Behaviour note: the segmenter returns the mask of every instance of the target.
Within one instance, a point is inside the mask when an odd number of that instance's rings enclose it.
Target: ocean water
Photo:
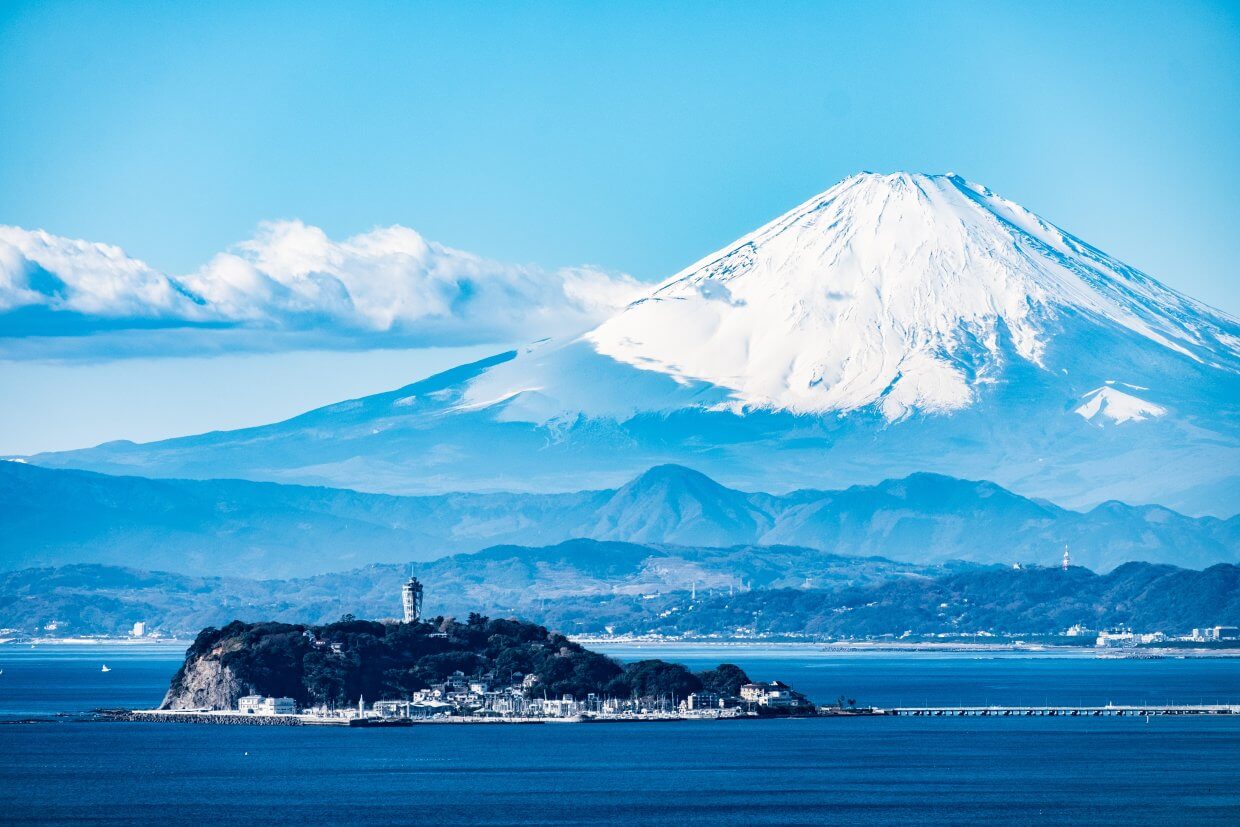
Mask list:
[[[56,714],[107,706],[152,706],[158,702],[181,657],[178,649],[0,646],[0,823],[516,824],[996,824],[1240,824],[1240,718],[853,719],[536,726],[425,726],[400,731],[83,722]],[[781,678],[822,702],[846,694],[871,704],[1240,702],[1240,659],[1101,660],[1080,656],[843,654],[793,647],[627,647],[610,647],[619,658],[662,657],[701,666],[735,661],[757,678]]]

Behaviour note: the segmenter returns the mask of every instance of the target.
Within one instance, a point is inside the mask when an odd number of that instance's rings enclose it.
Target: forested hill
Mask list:
[[[975,566],[923,568],[877,559],[819,557],[815,567],[803,566],[805,549],[688,549],[579,541],[545,549],[504,548],[416,568],[427,589],[427,607],[439,614],[465,616],[473,609],[497,616],[523,616],[569,635],[652,632],[741,636],[768,633],[832,637],[956,633],[1056,634],[1077,623],[1096,629],[1124,624],[1150,631],[1185,633],[1195,627],[1240,624],[1240,566],[1221,564],[1200,571],[1146,563],[1129,563],[1103,575],[1084,568]],[[207,626],[222,626],[233,619],[322,624],[349,611],[377,619],[399,613],[399,588],[409,570],[395,566],[374,567],[301,580],[268,581],[196,577],[102,566],[70,566],[0,574],[0,627],[38,636],[54,621],[59,635],[126,634],[136,620],[165,634],[185,636]],[[710,579],[708,565],[741,572],[749,589]],[[763,559],[766,568],[743,568],[744,559]],[[797,577],[777,576],[779,567]]]
[[[618,618],[619,627],[636,631],[684,634],[743,630],[746,634],[775,633],[807,634],[826,638],[987,632],[995,634],[1056,634],[1077,623],[1096,630],[1125,625],[1141,630],[1179,634],[1197,627],[1240,624],[1240,566],[1219,564],[1200,571],[1146,563],[1128,563],[1102,575],[1080,567],[983,568],[961,571],[933,579],[901,578],[873,586],[827,590],[803,589],[771,589],[705,599],[660,617],[658,606],[642,607],[642,615]],[[548,608],[542,621],[567,629],[581,610],[572,604]]]
[[[221,628],[205,628],[188,649],[184,663],[173,678],[161,709],[236,708],[237,698],[250,694],[292,697],[303,706],[317,704],[354,705],[363,695],[367,701],[404,698],[460,672],[502,687],[535,675],[538,692],[556,699],[568,693],[579,699],[593,693],[615,697],[684,696],[702,689],[733,696],[748,679],[744,672],[730,664],[695,674],[681,665],[649,660],[622,665],[541,626],[516,620],[489,619],[473,613],[465,623],[440,618],[418,623],[384,623],[348,618],[326,626],[233,622]]]
[[[349,612],[372,619],[398,615],[400,587],[411,571],[427,586],[428,608],[441,615],[463,617],[474,611],[539,620],[547,603],[560,600],[588,601],[606,595],[632,604],[691,592],[695,586],[703,596],[747,588],[799,587],[809,579],[823,588],[872,584],[899,577],[935,577],[969,564],[921,566],[880,558],[843,557],[797,546],[710,548],[577,540],[546,547],[503,546],[414,565],[385,564],[305,578],[277,580],[195,576],[99,565],[79,565],[0,572],[0,626],[33,633],[54,622],[62,634],[125,634],[136,620],[146,621],[148,628],[183,637],[207,626],[220,626],[234,619],[326,624]],[[590,630],[601,630],[608,619],[589,613]]]

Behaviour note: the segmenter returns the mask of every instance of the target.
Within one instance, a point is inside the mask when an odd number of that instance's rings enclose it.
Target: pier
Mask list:
[[[946,707],[937,706],[899,707],[874,711],[879,714],[902,716],[953,717],[1052,717],[1128,716],[1137,717],[1188,715],[1240,715],[1240,705],[1117,705],[1110,704],[1103,706],[968,706]]]

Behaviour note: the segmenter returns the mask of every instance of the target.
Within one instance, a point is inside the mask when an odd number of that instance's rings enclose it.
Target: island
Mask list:
[[[815,716],[820,709],[791,687],[779,681],[755,682],[737,665],[725,664],[696,673],[682,665],[653,659],[622,664],[541,626],[515,619],[493,619],[472,613],[464,622],[442,617],[380,622],[346,616],[328,625],[233,622],[221,628],[206,628],[197,635],[158,709],[128,713],[130,720],[172,720],[221,723],[332,724],[355,726],[411,725],[416,722],[441,723],[735,719],[776,716]]]

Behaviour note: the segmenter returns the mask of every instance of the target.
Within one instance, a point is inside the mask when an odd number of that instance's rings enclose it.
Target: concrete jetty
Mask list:
[[[949,717],[1054,717],[1124,716],[1141,717],[1185,715],[1240,715],[1240,705],[1215,704],[1211,705],[1119,705],[1110,704],[1103,706],[941,706],[897,707],[874,711],[878,714],[902,716]]]

